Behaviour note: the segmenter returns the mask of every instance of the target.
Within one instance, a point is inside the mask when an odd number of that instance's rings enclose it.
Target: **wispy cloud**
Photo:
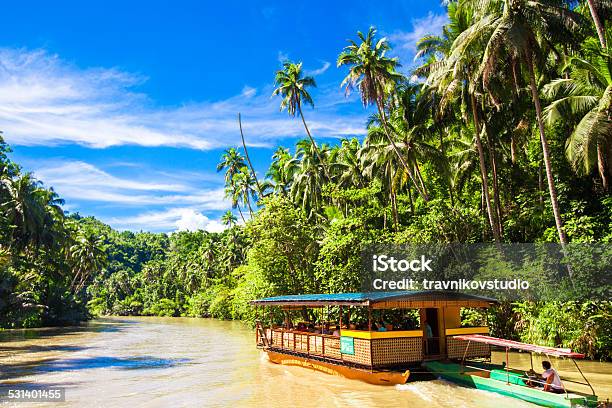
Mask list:
[[[167,182],[152,182],[114,176],[90,164],[79,161],[44,164],[33,171],[35,176],[54,188],[62,197],[68,200],[104,203],[116,206],[181,206],[188,205],[203,211],[219,211],[229,209],[231,204],[225,199],[223,186],[202,189],[188,183],[176,183],[176,177],[168,178]],[[162,173],[157,173],[155,179],[164,180]]]
[[[330,68],[331,64],[331,63],[327,61],[323,61],[323,65],[319,68],[314,70],[307,70],[305,71],[306,75],[315,76],[316,76],[320,75],[324,73]]]
[[[251,146],[271,146],[281,139],[303,137],[303,130],[298,122],[278,112],[279,101],[270,97],[272,90],[270,86],[259,89],[247,86],[237,95],[224,100],[194,102],[176,107],[158,107],[147,95],[136,92],[137,86],[147,80],[144,76],[127,73],[115,68],[80,69],[47,52],[0,48],[0,119],[7,141],[12,144],[49,146],[72,143],[95,148],[123,145],[187,147],[197,149],[212,149],[240,143],[235,114],[242,112],[244,119],[244,131]],[[337,106],[347,103],[337,86],[318,89],[317,98],[338,101],[333,104],[326,104],[309,115],[309,124],[316,137],[340,137],[364,133],[365,113],[338,113]],[[324,64],[317,72],[330,68]]]
[[[412,20],[412,29],[409,31],[398,31],[388,35],[389,40],[397,51],[399,50],[409,54],[409,59],[410,61],[416,52],[416,47],[417,41],[427,35],[436,35],[441,33],[444,25],[448,23],[448,19],[446,14],[437,14],[431,12],[425,17]]]
[[[196,209],[187,207],[181,208],[173,208],[162,211],[158,211],[146,212],[135,216],[127,217],[118,217],[112,218],[108,221],[116,228],[122,230],[173,231],[179,231],[190,230],[188,231],[205,230],[212,232],[220,232],[224,230],[226,226],[217,220],[213,220],[209,218]]]

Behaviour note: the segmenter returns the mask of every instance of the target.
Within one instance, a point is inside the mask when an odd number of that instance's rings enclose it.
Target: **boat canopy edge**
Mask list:
[[[551,356],[560,357],[577,358],[581,359],[585,357],[585,355],[581,353],[573,352],[569,349],[541,346],[509,340],[484,335],[476,334],[469,334],[465,335],[455,335],[453,338],[460,340],[477,342],[496,346],[520,350]]]

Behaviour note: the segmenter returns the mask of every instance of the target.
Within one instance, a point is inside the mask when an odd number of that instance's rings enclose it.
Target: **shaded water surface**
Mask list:
[[[7,331],[0,334],[0,387],[15,384],[38,387],[57,386],[66,387],[66,402],[45,404],[52,407],[181,407],[186,406],[281,407],[472,407],[519,408],[533,405],[487,392],[459,387],[441,380],[419,381],[393,387],[376,386],[315,372],[305,368],[274,365],[266,360],[265,355],[255,348],[253,331],[241,323],[203,319],[171,318],[119,318],[96,320],[78,328]],[[612,363],[581,362],[580,366],[601,396],[612,398]],[[512,354],[510,358],[511,366],[530,367],[529,355]],[[573,364],[564,363],[558,367],[565,377],[575,378]],[[494,362],[506,357],[495,353]],[[15,407],[25,407],[31,404],[15,403]],[[30,406],[45,406],[39,403]]]

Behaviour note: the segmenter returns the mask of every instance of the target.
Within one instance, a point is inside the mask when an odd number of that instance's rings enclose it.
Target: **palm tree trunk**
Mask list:
[[[494,202],[498,224],[498,230],[500,233],[500,237],[503,236],[503,225],[502,221],[503,219],[499,192],[496,155],[494,141],[490,136],[489,138],[490,141],[489,146],[489,152],[492,170],[494,200]]]
[[[241,119],[241,115],[242,114],[238,113],[238,118],[239,126],[242,142],[243,147],[245,152],[245,155],[253,176],[255,180],[260,197],[264,197],[264,195],[261,186],[259,182],[254,168],[250,159],[246,145],[242,127]]]
[[[246,223],[246,221],[242,211],[239,205],[236,206],[243,221],[243,223],[247,224]]]
[[[532,58],[530,51],[525,58],[528,67],[532,97],[536,111],[536,115],[542,148],[547,180],[553,213],[561,245],[565,247],[567,240],[562,219],[560,213],[559,205],[553,176],[548,143],[545,135],[542,117],[541,105],[536,84]]]
[[[600,20],[595,7],[593,0],[587,0],[589,7],[590,12],[595,25],[602,48],[606,48],[605,30]]]
[[[253,217],[253,210],[251,206],[249,196],[248,198],[248,193],[245,194],[247,194],[244,200],[246,203],[248,207],[251,218]]]
[[[424,199],[425,203],[429,201],[429,197],[421,191],[414,177],[410,168],[404,159],[402,155],[390,134],[387,123],[386,116],[380,102],[378,101],[376,103],[383,127],[388,140],[392,146],[394,151],[415,187],[420,196]]]
[[[494,240],[501,243],[499,231],[497,228],[497,223],[493,211],[489,194],[488,179],[483,148],[480,136],[480,124],[477,110],[476,99],[472,92],[470,96],[473,118],[475,129],[475,137],[479,158],[480,169],[483,188],[482,190],[489,222],[493,235]]]
[[[407,188],[408,195],[411,209],[411,214],[414,214],[415,211],[412,196],[410,185],[408,185]]]
[[[298,111],[303,123],[303,125],[310,140],[313,146],[318,159],[322,166],[327,179],[331,182],[331,178],[327,167],[327,163],[323,160],[319,150],[312,136],[306,123],[301,106],[301,102],[298,101]]]
[[[420,183],[421,188],[425,195],[428,196],[427,188],[426,187],[423,180],[421,171],[417,161],[415,160],[415,168],[418,179]]]
[[[607,192],[609,186],[607,173],[605,163],[605,159],[603,151],[603,147],[599,141],[597,144],[597,155],[598,161],[597,159],[598,172],[602,180],[603,188]]]

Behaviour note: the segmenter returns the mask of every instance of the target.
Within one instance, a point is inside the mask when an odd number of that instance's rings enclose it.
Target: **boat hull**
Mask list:
[[[376,385],[388,385],[405,384],[410,374],[409,369],[403,372],[395,371],[372,371],[312,359],[304,357],[282,353],[267,349],[266,352],[271,362],[277,364],[299,366],[311,369],[332,375],[342,376],[349,379],[353,379]]]
[[[530,402],[542,406],[556,408],[567,408],[583,406],[597,407],[597,396],[586,396],[575,394],[556,394],[543,391],[540,389],[508,383],[485,377],[477,372],[473,373],[462,373],[462,366],[458,364],[434,361],[423,364],[427,369],[436,375],[460,385],[492,392]]]

